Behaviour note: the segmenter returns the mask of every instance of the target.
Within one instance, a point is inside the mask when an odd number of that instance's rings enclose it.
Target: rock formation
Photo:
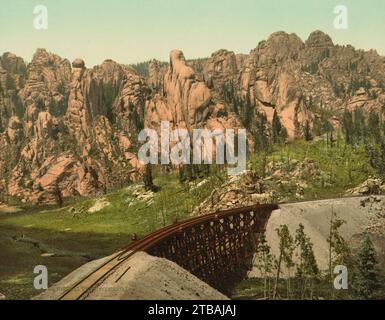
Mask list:
[[[236,128],[240,126],[235,114],[228,112],[225,104],[216,98],[203,80],[199,78],[194,70],[186,61],[182,52],[178,50],[173,50],[170,55],[170,65],[162,81],[163,87],[148,103],[146,107],[145,118],[145,123],[146,127],[159,127],[160,121],[167,120],[171,122],[173,126],[187,129],[203,127],[207,127],[211,129],[222,128]]]
[[[87,195],[103,192],[108,188],[137,179],[142,168],[136,157],[138,146],[137,136],[142,127],[159,129],[161,120],[169,120],[174,128],[234,128],[248,126],[250,146],[255,135],[256,114],[265,114],[270,127],[275,112],[291,138],[303,135],[305,125],[315,128],[317,124],[329,121],[332,126],[340,126],[343,111],[357,109],[381,111],[385,101],[385,59],[372,50],[368,51],[357,50],[350,46],[335,45],[329,36],[317,30],[304,42],[296,35],[278,31],[262,42],[246,56],[222,49],[212,54],[210,58],[187,60],[179,49],[171,51],[169,64],[153,60],[148,65],[148,77],[141,76],[131,67],[108,60],[90,69],[81,58],[72,62],[39,48],[28,65],[14,54],[6,53],[0,57],[0,149],[0,189],[25,201],[40,202],[53,202],[56,190],[60,189],[64,196]]]
[[[10,109],[8,118],[4,120],[6,128],[1,137],[0,143],[8,152],[0,156],[0,167],[4,184],[9,195],[18,197],[24,201],[39,203],[54,202],[57,189],[66,197],[77,195],[87,195],[103,192],[109,187],[135,178],[132,173],[141,167],[131,149],[130,133],[137,130],[131,126],[134,118],[128,111],[132,102],[142,116],[138,121],[143,122],[143,114],[146,92],[140,78],[130,68],[122,66],[110,60],[106,61],[100,66],[87,70],[84,60],[76,59],[72,64],[72,69],[69,62],[40,48],[28,66],[25,84],[18,92],[22,106],[22,111],[19,115],[15,106],[3,102],[0,111]],[[19,72],[22,67],[17,67],[20,62],[14,57],[14,67],[7,65],[9,70]],[[120,119],[124,125],[118,126],[116,119]],[[122,105],[123,109],[114,108]]]

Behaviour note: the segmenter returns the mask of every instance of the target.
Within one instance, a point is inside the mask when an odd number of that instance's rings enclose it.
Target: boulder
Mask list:
[[[357,187],[346,191],[346,194],[349,195],[359,196],[360,195],[379,195],[385,192],[385,185],[381,179],[377,178],[370,178]]]
[[[75,68],[81,68],[81,69],[85,67],[85,63],[84,60],[80,59],[75,59],[72,63],[72,67]]]

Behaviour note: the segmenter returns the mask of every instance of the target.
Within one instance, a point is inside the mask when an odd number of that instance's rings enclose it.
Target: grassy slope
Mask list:
[[[112,204],[96,213],[87,213],[88,209],[95,203],[95,199],[83,199],[59,209],[48,209],[41,211],[30,208],[22,213],[4,215],[0,217],[0,240],[1,244],[0,257],[0,292],[12,299],[29,298],[39,293],[33,288],[33,267],[40,264],[47,266],[49,273],[49,283],[53,283],[88,261],[82,255],[89,255],[92,259],[105,256],[128,244],[132,233],[142,236],[173,222],[175,218],[181,219],[186,218],[194,207],[210,194],[214,187],[219,186],[220,182],[217,178],[211,177],[207,183],[198,188],[191,188],[187,185],[180,185],[176,175],[164,175],[155,179],[155,184],[160,187],[161,191],[155,194],[154,202],[132,200],[130,188],[126,188],[109,193],[105,197]],[[64,257],[42,257],[40,250],[29,243],[15,241],[13,237],[24,237],[39,241],[52,250],[64,252],[70,256]],[[68,211],[72,208],[82,209],[83,213],[74,216]]]
[[[252,156],[250,160],[250,167],[258,172],[263,177],[263,172],[262,168],[264,162],[279,161],[284,162],[288,159],[294,159],[302,161],[306,158],[314,160],[319,169],[323,171],[328,178],[321,183],[321,181],[313,180],[311,176],[307,182],[309,188],[305,190],[304,200],[313,200],[343,196],[346,190],[355,187],[363,182],[371,175],[375,175],[375,171],[369,166],[367,157],[363,146],[353,147],[340,142],[335,144],[334,147],[327,146],[326,142],[322,141],[317,141],[307,142],[299,140],[288,144],[287,146],[275,146],[271,154],[270,153],[264,161],[264,156],[260,155]],[[289,200],[295,200],[295,197],[290,187],[284,188],[273,180],[270,183],[274,190],[276,190],[282,198]],[[294,184],[297,181],[290,181]],[[289,166],[286,170],[290,171]]]
[[[83,253],[95,258],[105,256],[128,244],[131,234],[135,233],[141,236],[172,222],[176,218],[182,219],[188,216],[194,207],[209,195],[215,187],[220,186],[220,179],[212,176],[207,183],[195,189],[180,185],[176,174],[160,175],[154,183],[162,189],[156,194],[153,203],[135,200],[129,207],[132,189],[126,188],[108,193],[105,198],[112,204],[97,213],[87,213],[88,209],[95,203],[95,199],[81,199],[73,200],[61,209],[53,208],[26,208],[23,212],[0,216],[0,292],[5,294],[10,298],[28,298],[37,294],[32,285],[34,276],[33,269],[34,265],[42,264],[48,267],[51,284],[88,261],[78,253]],[[322,142],[305,143],[299,140],[284,147],[274,147],[273,153],[267,156],[267,162],[274,160],[279,161],[286,158],[301,160],[307,157],[315,160],[321,169],[330,174],[329,187],[324,187],[313,181],[309,181],[310,188],[306,191],[305,199],[313,199],[338,196],[345,190],[362,182],[373,172],[367,165],[367,160],[362,148],[355,149],[344,146],[329,148]],[[50,248],[69,252],[73,256],[51,258],[41,257],[41,252],[31,244],[13,241],[13,237],[23,236],[40,241]],[[263,156],[255,155],[250,158],[249,167],[261,172]],[[271,180],[272,187],[287,199],[292,199],[291,189],[284,189]],[[73,207],[83,212],[74,216],[68,210]]]
[[[213,177],[208,183],[195,190],[189,190],[189,186],[182,186],[179,182],[176,175],[162,176],[154,180],[155,184],[161,188],[160,192],[155,194],[154,202],[151,204],[145,201],[133,200],[129,207],[132,192],[130,188],[126,188],[109,193],[105,197],[111,204],[97,213],[87,213],[88,209],[94,205],[96,199],[88,199],[82,200],[72,205],[68,205],[60,209],[46,210],[32,214],[27,212],[10,216],[0,222],[7,225],[26,226],[30,228],[37,228],[62,232],[70,228],[70,233],[76,233],[89,232],[103,234],[116,234],[129,235],[136,232],[140,236],[162,227],[165,219],[166,225],[172,222],[176,218],[181,219],[187,217],[195,206],[202,200],[210,194],[214,186],[220,183]],[[74,215],[69,212],[71,207],[84,212]],[[160,212],[164,212],[163,216]]]

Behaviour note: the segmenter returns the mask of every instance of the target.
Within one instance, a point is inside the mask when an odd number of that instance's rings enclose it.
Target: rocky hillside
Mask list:
[[[275,108],[290,137],[299,136],[303,133],[304,124],[308,121],[312,126],[328,119],[334,127],[339,125],[339,115],[346,109],[363,108],[367,111],[371,109],[380,109],[385,103],[384,87],[385,71],[385,59],[372,50],[367,52],[360,50],[356,50],[351,46],[344,46],[334,45],[330,37],[319,31],[315,31],[304,43],[297,35],[280,32],[272,34],[268,40],[260,42],[257,47],[246,57],[222,50],[215,53],[203,65],[203,75],[216,90],[226,97],[231,97],[234,91],[239,95],[245,97],[249,94],[251,98],[251,103],[257,110],[265,113],[271,122]]]
[[[304,43],[297,35],[277,32],[261,43],[246,56],[225,50],[216,51],[210,58],[187,61],[180,50],[171,51],[169,64],[152,61],[142,77],[134,68],[108,60],[99,66],[88,69],[82,59],[71,62],[41,48],[37,50],[31,62],[27,64],[20,58],[8,52],[0,56],[0,194],[17,197],[26,202],[40,203],[53,202],[59,198],[77,195],[91,195],[138,178],[142,168],[137,159],[137,134],[144,127],[159,129],[161,120],[169,120],[173,127],[196,128],[230,128],[246,127],[249,131],[250,148],[262,133],[257,130],[262,119],[270,130],[274,117],[280,119],[282,130],[290,138],[303,136],[306,125],[319,134],[332,126],[338,128],[341,123],[343,110],[359,109],[380,111],[385,102],[385,59],[372,50],[367,52],[344,46],[335,45],[327,34],[316,30]]]
[[[7,190],[9,195],[19,197],[25,200],[39,203],[53,201],[57,196],[87,195],[101,191],[123,180],[127,181],[132,178],[133,170],[139,166],[132,150],[131,135],[141,127],[147,87],[139,76],[131,69],[107,60],[100,66],[90,69],[86,69],[84,61],[78,59],[72,63],[55,55],[39,49],[34,56],[32,61],[26,69],[21,60],[6,53],[1,60],[3,79],[1,83],[1,119],[2,127],[0,145],[3,151],[0,157],[0,166],[3,188]]]

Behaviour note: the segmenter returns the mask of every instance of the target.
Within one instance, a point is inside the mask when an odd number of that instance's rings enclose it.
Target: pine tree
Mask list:
[[[371,145],[367,145],[366,148],[366,152],[369,158],[369,162],[372,167],[382,176],[385,177],[385,143],[381,141],[381,145],[379,147]]]
[[[257,113],[256,126],[254,131],[254,135],[255,151],[257,152],[268,151],[269,147],[269,137],[267,124],[268,124],[267,118],[265,114],[263,113]]]
[[[56,202],[59,207],[62,207],[63,203],[63,198],[62,193],[58,184],[59,183],[55,183],[54,188],[53,186],[53,191],[55,199]]]
[[[366,142],[367,134],[366,120],[362,109],[361,108],[357,108],[354,112],[354,118],[353,133],[355,137],[355,143],[359,143],[358,144]]]
[[[332,283],[334,267],[338,265],[344,265],[348,267],[352,266],[352,259],[350,250],[346,240],[342,237],[340,233],[340,229],[346,222],[338,217],[333,208],[332,210],[330,222],[330,228],[329,235],[327,239],[329,246],[329,275],[331,283]],[[332,294],[334,294],[333,286],[332,289]]]
[[[37,109],[39,112],[44,111],[45,111],[45,104],[43,100],[44,99],[39,98],[36,102],[35,104]]]
[[[311,132],[311,128],[309,122],[310,121],[306,121],[305,123],[304,130],[304,139],[308,142],[312,140],[313,140],[312,134]]]
[[[22,119],[24,115],[25,111],[25,106],[23,102],[22,101],[19,96],[16,96],[15,99],[15,115],[20,119]]]
[[[374,142],[379,143],[381,142],[381,133],[380,135],[381,129],[380,122],[380,118],[378,113],[372,110],[369,114],[368,120],[367,131],[369,132],[367,132],[369,136]]]
[[[269,298],[270,286],[269,287],[270,281],[270,276],[273,270],[273,266],[274,258],[271,252],[271,249],[267,242],[264,234],[261,234],[258,241],[257,251],[256,258],[256,266],[260,273],[263,279],[264,283],[264,298]]]
[[[346,143],[352,145],[354,144],[354,132],[353,117],[350,111],[345,111],[343,117],[343,129],[345,137]]]
[[[312,299],[314,282],[319,274],[319,268],[318,268],[313,249],[313,245],[309,237],[304,233],[304,227],[301,223],[296,231],[295,243],[299,250],[299,263],[297,266],[297,276],[300,280],[301,286],[300,290],[301,294],[301,299],[305,298],[307,284],[310,288],[310,299]]]
[[[147,164],[145,167],[145,172],[143,178],[144,185],[146,190],[151,190],[152,192],[155,188],[153,181],[152,169],[152,165],[151,164]]]
[[[356,296],[361,299],[374,299],[376,295],[376,292],[379,288],[379,279],[377,267],[377,257],[375,249],[371,238],[369,234],[366,234],[362,242],[357,255],[357,261],[356,272],[353,285]]]
[[[7,90],[11,90],[15,89],[15,82],[12,76],[8,73],[6,73],[5,85],[5,89]]]
[[[288,272],[287,289],[288,296],[290,296],[290,270],[294,265],[293,260],[294,244],[294,240],[291,235],[287,225],[282,225],[276,229],[279,239],[279,256],[276,262],[276,276],[274,289],[273,294],[273,299],[275,299],[279,296],[278,288],[282,266],[284,262]]]
[[[246,129],[250,130],[251,126],[251,125],[253,122],[254,110],[254,106],[251,100],[251,98],[250,87],[249,90],[247,92],[244,103],[244,112],[243,123]]]
[[[274,113],[272,121],[272,141],[273,143],[277,143],[280,142],[281,133],[282,129],[282,125],[278,115],[277,110],[275,110]]]

